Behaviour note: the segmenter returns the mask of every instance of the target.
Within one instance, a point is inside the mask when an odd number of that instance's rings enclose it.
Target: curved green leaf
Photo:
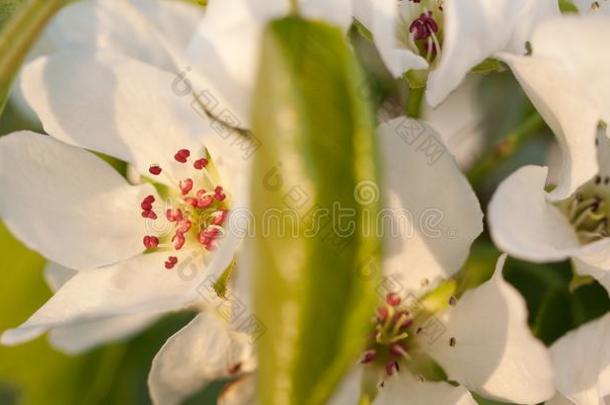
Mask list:
[[[254,245],[255,312],[267,330],[259,341],[259,401],[264,404],[323,404],[349,367],[356,362],[367,336],[368,321],[373,314],[376,301],[373,285],[378,271],[380,243],[373,231],[372,223],[378,211],[377,169],[373,119],[369,107],[360,96],[364,78],[340,30],[326,24],[290,17],[270,23],[264,34],[262,57],[254,103],[253,131],[263,144],[254,158],[252,197],[257,235]],[[371,191],[373,195],[364,195],[356,201],[355,193]]]

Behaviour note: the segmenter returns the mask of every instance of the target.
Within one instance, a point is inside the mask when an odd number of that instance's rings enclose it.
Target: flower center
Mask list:
[[[605,197],[602,192],[602,187],[609,187],[610,183],[610,177],[597,175],[593,180],[583,186],[576,192],[574,196],[565,201],[558,203],[559,208],[562,210],[574,228],[581,243],[585,244],[593,242],[609,236],[610,232],[608,218],[608,204]]]
[[[371,336],[368,347],[361,360],[362,364],[374,363],[383,366],[387,375],[391,376],[400,370],[400,364],[402,360],[407,361],[411,359],[409,352],[412,341],[409,337],[417,333],[417,330],[413,330],[414,318],[415,314],[409,306],[402,302],[401,298],[395,293],[389,293],[386,297],[385,303],[378,308],[376,316],[374,320],[374,330]]]
[[[192,166],[190,169],[191,175],[180,180],[171,188],[164,193],[164,200],[160,205],[164,205],[155,209],[156,200],[153,195],[146,196],[139,206],[142,210],[142,217],[148,221],[152,221],[150,228],[157,230],[151,234],[144,236],[143,243],[148,251],[179,251],[186,246],[192,247],[197,246],[206,251],[214,250],[215,241],[223,235],[224,231],[222,226],[228,214],[228,205],[225,192],[223,188],[214,177],[212,163],[205,157],[194,158],[190,164],[191,152],[186,149],[182,149],[175,153],[174,158],[177,165]],[[178,257],[170,253],[165,263],[165,269],[173,269],[178,262]],[[151,165],[148,172],[156,177],[164,171],[159,165]]]
[[[416,54],[421,56],[431,63],[435,60],[440,57],[442,42],[443,0],[403,0],[398,2],[400,22],[398,26],[398,38],[407,48]]]

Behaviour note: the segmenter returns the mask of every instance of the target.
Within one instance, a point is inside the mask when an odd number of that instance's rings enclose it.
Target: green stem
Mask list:
[[[297,0],[289,0],[290,4],[290,10],[292,14],[297,15],[299,14],[299,1]]]
[[[408,94],[405,108],[405,112],[408,117],[417,119],[421,117],[422,104],[425,92],[425,86],[420,88],[410,88]]]
[[[17,71],[31,46],[37,38],[49,20],[64,4],[66,0],[35,0],[27,2],[7,24],[0,37],[0,70],[0,114],[4,108],[7,99],[10,92],[10,87]]]
[[[467,175],[473,187],[479,186],[514,153],[519,149],[528,137],[539,130],[544,127],[545,123],[541,116],[536,112],[534,112],[514,130],[506,136],[492,148],[490,152],[480,158],[468,172]]]

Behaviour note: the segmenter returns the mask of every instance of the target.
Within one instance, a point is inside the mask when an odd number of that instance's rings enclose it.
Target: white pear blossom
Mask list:
[[[555,370],[555,386],[558,392],[556,396],[547,404],[552,405],[604,405],[610,403],[610,313],[604,316],[589,322],[563,336],[551,346],[552,359]]]
[[[604,128],[600,128],[593,148],[598,148],[597,159],[599,172],[567,198],[558,201],[553,198],[552,192],[546,191],[548,169],[546,167],[534,166],[525,166],[510,175],[498,188],[489,205],[488,219],[492,238],[499,248],[513,256],[534,262],[552,262],[572,259],[576,270],[580,274],[593,276],[610,292],[610,237],[607,218],[610,207],[610,144]]]
[[[226,403],[232,397],[238,397],[233,402],[240,403],[248,403],[242,400],[244,394],[238,394],[238,386],[246,385],[253,377],[252,372],[257,364],[254,354],[254,343],[250,334],[232,328],[225,319],[212,309],[208,308],[197,316],[187,325],[168,340],[156,355],[149,376],[149,384],[151,397],[154,404],[167,405],[178,404],[189,396],[204,388],[207,383],[223,378],[239,378],[226,387],[222,397]],[[252,389],[248,397],[253,393]]]
[[[370,346],[336,393],[331,403],[341,404],[358,403],[362,387],[369,394],[371,381],[380,390],[374,404],[476,403],[468,391],[474,391],[488,398],[521,403],[537,403],[550,398],[553,393],[550,357],[544,346],[532,336],[527,325],[527,314],[524,299],[502,278],[503,256],[491,280],[457,298],[441,290],[451,284],[446,281],[459,269],[467,257],[471,243],[482,232],[482,215],[476,196],[449,153],[434,154],[434,145],[443,147],[439,136],[426,124],[402,117],[387,122],[379,128],[384,182],[384,209],[392,212],[396,221],[406,221],[408,231],[387,236],[382,268],[384,278],[380,283],[380,290],[392,291],[385,296],[371,327]],[[434,363],[442,367],[446,376],[428,372]],[[458,382],[459,386],[448,384],[446,380]]]
[[[410,71],[430,70],[426,92],[427,102],[434,107],[440,104],[462,81],[470,70],[487,58],[495,56],[497,52],[505,51],[526,54],[526,42],[534,26],[548,17],[559,14],[558,2],[554,0],[505,0],[501,1],[439,0],[355,0],[355,15],[371,32],[382,57],[393,76],[399,77]]]
[[[3,344],[17,344],[54,329],[55,336],[97,321],[121,322],[120,317],[158,314],[187,307],[201,299],[196,288],[206,275],[217,277],[231,264],[242,234],[225,231],[224,224],[231,219],[231,209],[247,203],[247,162],[214,131],[219,127],[193,110],[189,103],[175,95],[171,85],[175,75],[130,57],[109,51],[99,50],[93,53],[85,51],[63,52],[40,58],[26,66],[22,75],[24,95],[51,137],[23,131],[0,138],[0,185],[9,198],[0,199],[0,214],[9,229],[28,246],[57,264],[79,271],[60,287],[53,297],[23,325],[2,335]],[[157,186],[144,182],[133,186],[101,159],[81,147],[122,159]],[[60,345],[68,351],[75,351],[90,344],[76,341]]]
[[[559,172],[554,176],[560,178],[557,186],[551,193],[551,198],[555,200],[565,199],[583,184],[591,179],[599,170],[596,155],[595,141],[596,129],[601,120],[610,124],[610,53],[606,51],[606,39],[610,34],[610,16],[597,13],[593,13],[586,16],[566,16],[549,20],[541,24],[534,32],[531,39],[532,55],[528,56],[502,55],[502,59],[507,62],[530,99],[557,137],[562,153],[562,164]]]

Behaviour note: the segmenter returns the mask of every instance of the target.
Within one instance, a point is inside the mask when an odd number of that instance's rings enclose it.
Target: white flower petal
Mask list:
[[[496,245],[503,251],[522,259],[539,262],[564,260],[569,257],[573,249],[577,249],[579,244],[576,234],[566,218],[547,198],[547,194],[544,190],[547,172],[547,168],[535,166],[525,166],[516,171],[500,184],[489,205],[488,212],[488,218],[491,235]]]
[[[432,127],[436,129],[442,138],[444,143],[455,158],[460,168],[464,169],[472,165],[478,156],[483,146],[485,133],[483,123],[484,119],[476,92],[479,80],[473,76],[465,80],[454,93],[435,109],[425,105],[422,116]]]
[[[81,270],[65,284],[34,314],[18,328],[4,332],[1,340],[3,344],[14,345],[34,338],[53,328],[71,326],[116,316],[142,314],[152,314],[181,309],[202,298],[198,295],[197,288],[207,273],[200,256],[191,256],[192,251],[171,252],[178,258],[180,263],[171,271],[164,269],[164,262],[170,253],[158,253],[143,254],[129,260],[111,266],[88,270]]]
[[[359,403],[361,395],[361,388],[364,369],[361,365],[357,365],[350,370],[338,386],[334,394],[328,401],[328,405],[354,405]]]
[[[610,395],[610,313],[601,318],[592,321],[565,335],[552,345],[551,350],[552,357],[555,368],[555,382],[557,390],[563,395],[579,405],[596,405],[604,403],[603,397]]]
[[[381,149],[383,159],[384,197],[385,201],[383,215],[386,220],[378,221],[387,239],[384,264],[384,271],[389,274],[399,273],[406,288],[416,288],[425,277],[430,281],[448,276],[456,272],[467,258],[471,243],[482,231],[482,213],[477,199],[467,180],[458,168],[452,156],[447,152],[438,135],[426,124],[401,117],[382,124],[379,129]],[[393,220],[394,229],[388,226],[387,219]]]
[[[52,262],[48,262],[43,271],[44,277],[47,284],[54,293],[69,280],[75,275],[77,274],[77,271],[68,268],[59,264]]]
[[[222,393],[218,400],[218,405],[257,405],[256,388],[257,384],[256,375],[248,375],[229,384]]]
[[[73,355],[81,353],[101,345],[126,339],[135,335],[145,329],[158,320],[160,316],[157,314],[135,314],[137,315],[118,316],[84,322],[68,326],[55,328],[50,331],[49,338],[51,345],[65,353]]]
[[[132,163],[143,174],[150,176],[147,169],[153,164],[160,164],[163,170],[162,176],[178,176],[188,166],[175,162],[173,156],[179,149],[186,148],[194,155],[202,153],[204,145],[209,141],[219,143],[220,137],[212,128],[209,120],[196,112],[191,106],[191,98],[180,96],[174,89],[176,76],[135,60],[120,55],[105,53],[90,54],[77,52],[64,52],[41,58],[27,65],[22,75],[24,93],[29,103],[38,114],[47,132],[62,141],[104,153]]]
[[[144,329],[157,320],[159,316],[155,314],[138,314],[97,319],[68,326],[55,328],[50,333],[51,345],[67,354],[77,354],[102,344],[130,337]],[[49,261],[44,270],[44,276],[51,289],[55,292],[68,281],[79,272]]]
[[[571,0],[578,9],[580,13],[585,14],[603,14],[607,15],[610,14],[610,3],[606,0],[597,1],[593,0]]]
[[[372,405],[417,405],[440,404],[469,405],[476,405],[477,403],[468,391],[462,387],[456,387],[444,382],[421,382],[416,379],[407,372],[402,372],[386,380],[377,397]]]
[[[605,52],[598,52],[605,47],[604,39],[610,35],[609,18],[600,16],[582,17],[566,17],[544,22],[535,32],[531,41],[533,50],[532,57],[521,57],[501,56],[509,65],[531,100],[558,138],[562,150],[563,160],[558,187],[550,194],[553,199],[564,199],[596,174],[598,169],[594,144],[597,124],[601,119],[610,122],[610,56]]]
[[[209,381],[232,376],[238,373],[252,370],[254,363],[252,352],[252,346],[244,334],[230,331],[224,321],[214,314],[206,313],[200,313],[186,326],[168,340],[155,357],[149,377],[149,386],[153,403],[166,405],[177,404],[189,395],[200,389]]]
[[[440,61],[430,74],[426,96],[427,102],[433,106],[440,104],[461,82],[472,68],[497,52],[519,48],[525,53],[525,40],[536,22],[549,14],[559,14],[557,2],[553,0],[456,0],[447,2],[444,7],[445,18],[444,39]]]
[[[605,287],[610,295],[610,239],[605,239],[594,243],[598,246],[588,246],[585,248],[581,249],[574,254],[573,261],[577,274],[593,276],[601,285]]]
[[[524,300],[514,288],[504,281],[501,273],[507,255],[503,255],[498,261],[495,273],[491,280],[472,290],[466,292],[455,307],[449,309],[446,315],[446,332],[430,346],[427,351],[443,367],[449,378],[482,395],[494,399],[520,403],[534,404],[550,398],[554,392],[550,356],[544,345],[532,336],[527,324],[527,310]],[[453,346],[448,343],[451,338],[456,339]]]
[[[289,2],[284,0],[271,0],[263,2],[252,2],[241,0],[210,1],[203,20],[199,25],[187,51],[187,55],[204,76],[210,79],[227,101],[226,105],[219,102],[212,103],[217,116],[230,117],[234,126],[245,128],[249,127],[251,97],[253,92],[259,63],[260,45],[264,26],[272,19],[286,15],[289,11]],[[304,0],[299,3],[301,15],[311,18],[322,19],[339,24],[345,30],[349,27],[351,20],[351,5],[349,0],[330,1],[324,0]],[[208,95],[215,98],[216,94],[212,93]]]
[[[180,50],[185,48],[203,14],[203,7],[181,2],[160,0],[94,0],[74,3],[61,10],[53,20],[47,31],[47,37],[51,39],[57,49],[66,49],[83,48],[87,49],[108,48],[115,52],[120,52],[159,67],[171,68],[173,64],[165,49],[157,42],[151,33],[151,29],[157,29]]]
[[[142,239],[145,229],[140,213],[140,203],[147,194],[156,194],[149,185],[131,186],[112,168],[103,160],[88,152],[59,142],[48,136],[22,131],[0,138],[0,187],[5,198],[0,199],[0,213],[8,228],[29,247],[56,262],[71,268],[97,267],[132,257],[143,250]]]

